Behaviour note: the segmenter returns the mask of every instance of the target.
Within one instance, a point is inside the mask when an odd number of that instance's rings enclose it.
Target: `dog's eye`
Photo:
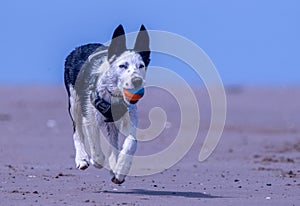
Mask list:
[[[139,67],[139,69],[143,69],[145,66],[146,65],[140,64]]]
[[[128,67],[128,66],[124,64],[122,64],[118,66],[120,67],[118,68],[127,69]]]

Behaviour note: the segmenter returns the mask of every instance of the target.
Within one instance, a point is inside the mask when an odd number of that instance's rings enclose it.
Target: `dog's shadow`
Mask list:
[[[121,194],[138,195],[157,196],[167,196],[193,198],[223,198],[220,196],[215,196],[206,194],[199,192],[191,192],[173,191],[159,191],[143,189],[131,189],[133,190],[123,191],[102,191],[103,193],[116,194]]]

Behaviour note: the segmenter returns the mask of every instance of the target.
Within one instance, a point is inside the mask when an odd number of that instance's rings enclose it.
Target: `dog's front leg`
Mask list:
[[[123,144],[122,149],[119,154],[116,166],[114,172],[115,175],[112,180],[114,183],[119,184],[123,183],[126,175],[128,174],[132,164],[133,156],[137,148],[137,141],[135,137],[131,135],[127,136]]]
[[[100,143],[100,132],[98,124],[96,119],[92,116],[91,117],[85,118],[83,118],[83,130],[84,134],[87,139],[88,145],[90,149],[90,153],[91,157],[90,162],[97,168],[102,168],[104,163],[105,157],[102,151]]]
[[[109,166],[112,172],[113,172],[115,167],[116,167],[119,151],[118,142],[118,128],[115,124],[114,122],[108,122],[107,124],[106,122],[107,128],[107,136],[109,141],[109,145],[108,158]]]
[[[137,114],[136,107],[129,109],[129,114],[126,114],[124,118],[123,116],[122,123],[120,129],[121,129],[121,133],[125,135],[126,137],[122,146],[122,148],[118,156],[117,163],[113,171],[115,176],[113,177],[112,181],[117,184],[121,184],[123,183],[126,176],[129,172],[132,164],[133,159],[133,155],[135,154],[137,147],[136,131],[137,123]]]

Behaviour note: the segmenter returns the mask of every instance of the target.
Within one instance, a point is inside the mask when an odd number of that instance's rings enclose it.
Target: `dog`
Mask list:
[[[97,168],[102,168],[106,160],[113,176],[111,180],[116,184],[122,184],[131,167],[134,154],[137,148],[136,129],[138,120],[137,117],[137,108],[136,104],[144,94],[145,79],[146,73],[150,60],[149,35],[143,24],[141,26],[133,49],[126,49],[126,39],[123,26],[119,25],[114,31],[110,45],[106,46],[98,43],[88,44],[78,47],[67,56],[64,69],[64,81],[68,96],[69,106],[69,112],[73,125],[73,139],[76,152],[75,159],[76,167],[81,170],[86,170],[90,163]],[[105,156],[101,146],[102,142],[101,135],[105,135],[109,143],[109,149]],[[119,139],[122,135],[125,139],[120,149],[119,147]]]

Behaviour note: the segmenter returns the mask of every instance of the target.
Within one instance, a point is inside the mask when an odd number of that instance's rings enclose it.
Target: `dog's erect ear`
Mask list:
[[[120,24],[115,30],[113,34],[111,43],[108,49],[108,59],[109,59],[114,55],[118,56],[123,53],[126,49],[126,42],[125,33],[122,25]]]
[[[148,32],[144,26],[145,25],[141,25],[140,31],[139,31],[134,48],[134,50],[140,53],[142,57],[145,63],[147,67],[150,61],[150,49],[149,44],[150,44]]]
[[[142,25],[138,34],[134,48],[134,50],[139,52],[146,51],[150,51],[149,44],[149,36],[147,31],[145,27],[143,26],[145,25]]]

